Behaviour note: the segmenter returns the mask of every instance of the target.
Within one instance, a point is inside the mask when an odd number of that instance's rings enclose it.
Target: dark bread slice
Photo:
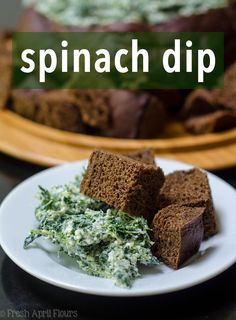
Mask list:
[[[28,7],[23,11],[18,24],[17,29],[18,32],[48,32],[67,31],[65,30],[59,30],[59,26],[53,22],[51,21],[45,16],[39,13],[32,8]]]
[[[80,108],[81,116],[84,123],[94,128],[107,128],[109,124],[110,118],[110,112],[108,104],[109,96],[109,90],[105,90],[101,89],[97,90],[91,89],[83,89],[81,90],[71,90],[71,92],[75,97]]]
[[[35,120],[37,115],[38,107],[38,100],[40,96],[43,92],[43,90],[37,89],[13,89],[11,93],[12,105],[12,109],[17,113],[31,120]]]
[[[163,131],[166,121],[166,113],[163,106],[157,98],[146,92],[138,92],[122,90],[53,90],[49,91],[37,90],[15,90],[12,95],[13,97],[13,105],[12,109],[16,112],[35,121],[60,129],[69,131],[93,133],[93,134],[111,137],[126,138],[153,138]]]
[[[146,91],[152,94],[160,100],[160,101],[164,106],[166,111],[172,115],[172,114],[176,114],[176,112],[179,112],[183,104],[187,94],[186,95],[185,90],[171,89],[151,89],[153,90],[148,90]]]
[[[69,92],[65,90],[52,91],[46,92],[40,95],[38,103],[39,103],[39,107],[36,119],[36,121],[55,128],[75,132],[84,132],[84,126],[81,117],[80,107],[79,106],[76,99]]]
[[[234,114],[230,114],[230,112],[236,112],[236,63],[233,63],[226,71],[224,77],[224,88],[220,89],[215,89],[211,91],[203,89],[198,89],[193,91],[187,98],[184,106],[181,112],[182,114],[182,118],[189,120],[186,124],[186,128],[191,132],[196,133],[202,133],[209,132],[220,131],[228,129],[227,123],[229,123],[229,127],[232,122],[233,121],[229,120],[234,118]],[[209,114],[209,117],[204,117],[197,119],[196,117],[205,115]],[[229,113],[224,113],[223,111],[227,112],[228,111]],[[213,114],[211,119],[210,114]],[[218,113],[215,111],[222,111]],[[199,130],[197,123],[199,123]]]
[[[109,95],[107,99],[107,106],[109,107],[110,115],[110,121],[108,126],[100,131],[100,135],[104,136],[122,138],[154,138],[163,131],[166,123],[166,112],[164,107],[158,99],[148,92],[121,90],[109,90]]]
[[[229,67],[225,73],[224,80],[224,89],[217,89],[210,91],[199,89],[192,92],[188,97],[182,110],[182,117],[185,118],[184,126],[188,132],[195,134],[200,134],[224,131],[236,127],[236,63],[235,63]]]
[[[139,216],[143,216],[151,219],[157,210],[157,200],[160,189],[164,181],[164,174],[160,168],[137,161],[122,155],[114,154],[96,149],[90,156],[89,163],[80,187],[81,192],[88,196],[104,202],[112,206],[129,214]]]
[[[70,131],[79,132],[84,132],[84,126],[82,122],[81,117],[80,110],[76,100],[70,93],[65,90],[60,90],[46,91],[38,89],[26,90],[28,89],[17,89],[12,92],[12,109],[19,114],[27,118],[35,121],[39,123],[59,129]]]
[[[229,111],[225,111],[221,110],[223,111],[217,111],[209,114],[191,118],[187,120],[184,122],[184,126],[188,132],[192,133],[193,134],[203,134],[215,132],[221,132],[236,127],[236,109],[235,112]]]
[[[151,31],[151,27],[149,24],[140,22],[129,22],[124,23],[122,22],[116,22],[108,25],[100,25],[102,26],[97,25],[89,27],[89,30],[93,32],[146,32]]]
[[[215,111],[218,109],[217,105],[215,103],[214,98],[211,91],[209,91],[205,89],[197,89],[190,93],[186,99],[183,107],[181,111],[181,118],[186,119],[193,117],[204,115]]]
[[[156,167],[154,151],[151,149],[144,149],[139,151],[128,153],[126,156],[135,160],[143,162],[147,164],[155,165]]]
[[[159,211],[155,216],[152,225],[154,242],[154,254],[162,261],[171,267],[177,269],[192,256],[198,252],[203,236],[204,229],[203,226],[202,218],[205,208],[197,207],[193,208],[184,206],[175,205],[171,205]]]
[[[173,204],[177,204],[181,206],[198,207],[204,207],[205,209],[203,216],[204,234],[204,238],[206,239],[212,236],[217,233],[217,225],[214,206],[213,205],[212,197],[207,175],[199,169],[195,168],[188,171],[176,171],[166,176],[164,184],[160,192],[159,199],[159,209],[163,208]]]
[[[83,121],[88,125],[97,129],[95,134],[109,137],[126,138],[153,138],[163,131],[166,123],[166,113],[162,104],[159,100],[150,93],[139,91],[117,90],[106,90],[95,89],[91,90],[75,90],[74,93],[79,104]]]

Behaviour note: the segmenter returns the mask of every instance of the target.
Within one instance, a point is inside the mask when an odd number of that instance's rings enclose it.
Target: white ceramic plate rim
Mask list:
[[[156,285],[149,287],[142,288],[142,284],[136,288],[135,284],[131,289],[124,289],[113,286],[112,280],[110,280],[93,277],[86,275],[81,276],[85,278],[92,278],[92,282],[97,283],[97,285],[87,286],[86,283],[82,284],[74,284],[67,281],[57,279],[51,275],[47,274],[44,269],[38,270],[31,264],[23,260],[20,254],[17,257],[13,252],[12,248],[9,244],[9,238],[3,236],[4,232],[4,222],[2,223],[4,219],[8,205],[13,201],[17,194],[21,193],[26,187],[32,184],[34,185],[39,178],[44,178],[50,175],[66,171],[77,167],[86,166],[87,161],[79,161],[79,162],[63,165],[45,170],[31,177],[23,182],[18,186],[5,198],[0,207],[0,244],[2,248],[12,261],[26,272],[39,279],[56,286],[74,291],[96,295],[111,296],[121,296],[125,297],[136,296],[142,296],[160,294],[172,292],[194,286],[212,278],[221,273],[231,266],[236,262],[236,249],[234,245],[236,244],[236,230],[230,233],[233,240],[232,245],[226,258],[215,268],[189,280],[178,284],[174,283],[158,289],[158,278]],[[226,189],[231,193],[232,202],[234,203],[233,208],[236,208],[236,190],[228,184],[219,178],[210,173],[207,173],[211,184],[217,184]],[[157,161],[161,167],[172,167],[172,170],[185,169],[193,167],[176,161],[162,159],[158,158]],[[177,271],[172,271],[172,273],[168,273],[170,277],[173,272],[179,272]],[[180,272],[180,276],[185,273]],[[137,282],[141,280],[138,278]]]

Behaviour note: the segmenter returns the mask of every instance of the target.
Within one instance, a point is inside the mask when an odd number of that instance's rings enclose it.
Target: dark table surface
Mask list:
[[[116,318],[127,319],[146,319],[149,315],[156,319],[204,319],[220,320],[224,319],[231,320],[236,319],[236,265],[235,265],[217,277],[202,284],[189,289],[174,293],[151,297],[137,298],[108,298],[75,293],[54,287],[36,279],[26,273],[16,266],[4,253],[0,247],[0,319],[103,319],[107,318],[112,319]],[[43,168],[22,162],[0,154],[0,202],[20,182],[43,169]],[[236,169],[229,169],[213,172],[222,178],[235,187],[236,187]]]

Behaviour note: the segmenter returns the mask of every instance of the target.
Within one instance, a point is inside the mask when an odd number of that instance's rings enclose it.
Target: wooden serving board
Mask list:
[[[96,148],[100,148],[112,151],[124,153],[145,148],[153,148],[156,155],[167,158],[186,162],[210,170],[236,166],[236,128],[222,133],[195,136],[186,134],[179,123],[172,123],[162,137],[158,139],[137,140],[106,138],[66,132],[35,123],[7,110],[2,110],[0,113],[0,151],[8,154],[20,159],[44,166],[51,166],[69,162],[88,158],[92,150]]]

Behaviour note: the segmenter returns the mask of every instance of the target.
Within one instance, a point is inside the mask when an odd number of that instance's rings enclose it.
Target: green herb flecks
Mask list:
[[[227,6],[228,4],[228,0],[161,0],[118,0],[96,0],[59,0],[55,1],[49,0],[38,1],[34,0],[24,0],[24,4],[27,6],[32,6],[39,12],[45,15],[50,19],[58,23],[65,25],[83,26],[100,25],[104,25],[117,22],[121,23],[134,22],[139,22],[158,23],[166,21],[177,15],[187,16],[212,9]]]
[[[26,249],[36,239],[42,236],[58,246],[58,251],[62,251],[75,259],[82,270],[91,275],[101,277],[114,279],[116,285],[124,287],[130,287],[135,279],[140,276],[138,267],[141,265],[154,265],[158,263],[157,259],[152,255],[151,250],[152,243],[149,236],[149,229],[146,220],[141,217],[134,217],[110,207],[99,201],[90,198],[80,193],[80,178],[76,178],[74,182],[63,186],[54,187],[49,191],[40,186],[39,195],[40,203],[35,212],[36,218],[39,223],[38,227],[30,232],[24,243]]]

